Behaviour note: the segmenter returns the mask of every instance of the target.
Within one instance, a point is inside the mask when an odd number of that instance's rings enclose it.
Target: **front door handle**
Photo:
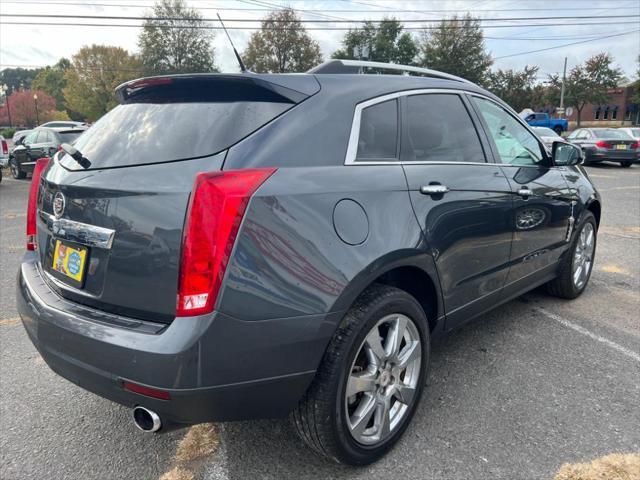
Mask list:
[[[446,193],[450,191],[450,190],[447,186],[438,184],[432,185],[425,185],[420,187],[420,193],[427,195],[441,195]]]
[[[533,191],[531,190],[527,187],[522,187],[517,191],[518,195],[519,195],[525,198],[526,198],[533,195]]]

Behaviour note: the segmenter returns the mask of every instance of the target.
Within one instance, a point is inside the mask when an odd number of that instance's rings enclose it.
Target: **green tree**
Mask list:
[[[410,33],[404,32],[402,24],[394,18],[385,18],[378,24],[367,20],[361,28],[350,30],[345,34],[342,42],[343,48],[333,53],[331,58],[342,59],[367,59],[373,61],[410,65],[414,63],[418,50],[416,43]]]
[[[461,17],[455,16],[450,19],[443,20],[431,30],[425,30],[420,47],[420,64],[425,67],[456,75],[476,83],[483,84],[486,79],[493,61],[490,54],[486,51],[483,33],[479,20],[468,15]]]
[[[485,84],[487,89],[508,103],[514,110],[519,111],[525,108],[532,108],[543,103],[543,87],[536,82],[536,76],[539,69],[537,66],[527,66],[521,71],[511,69],[505,70],[499,69],[495,71],[489,72]]]
[[[117,86],[126,81],[141,76],[142,66],[137,58],[120,47],[93,45],[89,47],[84,47],[72,57],[71,67],[67,69],[65,76],[66,86],[63,90],[67,108],[79,114],[85,120],[94,121],[103,115],[117,104],[114,91]]]
[[[640,55],[639,55],[637,60],[638,64],[636,72],[637,78],[634,84],[636,90],[635,94],[632,98],[632,102],[636,104],[640,104]]]
[[[7,85],[7,95],[11,95],[15,91],[26,89],[30,89],[32,81],[42,69],[28,69],[17,67],[19,68],[6,68],[0,71],[0,85]]]
[[[206,29],[207,25],[200,14],[194,9],[188,7],[184,0],[162,0],[155,4],[149,19],[145,20],[143,27],[138,39],[140,54],[146,73],[152,75],[182,73],[204,73],[216,71],[213,43],[214,35],[212,31]]]
[[[591,57],[583,64],[578,65],[571,70],[565,82],[565,105],[575,107],[577,115],[577,127],[581,125],[581,114],[585,105],[593,103],[606,103],[609,98],[609,90],[617,86],[621,75],[621,70],[613,66],[613,57],[607,53],[601,53]],[[550,88],[548,90],[547,98],[549,103],[559,105],[562,80],[558,75],[551,75],[549,79]]]
[[[64,95],[63,90],[66,85],[65,74],[66,71],[71,65],[70,61],[66,58],[62,58],[53,66],[48,66],[38,72],[32,83],[32,88],[41,90],[55,98],[57,110],[65,110],[64,99]]]
[[[285,9],[272,12],[261,22],[261,29],[252,34],[248,45],[243,54],[243,59],[248,69],[257,72],[285,73],[290,72],[304,72],[322,62],[322,57],[319,45],[306,31],[295,12],[291,9]]]

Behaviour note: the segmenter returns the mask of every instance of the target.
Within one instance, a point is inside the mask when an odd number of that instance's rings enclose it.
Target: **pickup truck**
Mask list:
[[[543,127],[549,128],[555,131],[559,135],[564,131],[568,131],[568,121],[564,119],[551,119],[547,113],[530,113],[523,118],[530,126]]]

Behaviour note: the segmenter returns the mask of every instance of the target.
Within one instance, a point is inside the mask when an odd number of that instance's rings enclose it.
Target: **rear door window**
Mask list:
[[[485,162],[486,160],[478,134],[460,96],[455,94],[425,94],[407,96],[407,123],[402,145],[402,161],[437,162]]]
[[[398,111],[397,100],[393,99],[364,108],[361,113],[358,146],[356,157],[357,160],[365,160],[369,161],[374,160],[393,160],[397,159],[398,144]]]
[[[78,131],[76,132],[59,132],[58,134],[60,138],[60,142],[70,144],[74,142],[83,132],[82,131]]]
[[[44,130],[40,130],[38,133],[38,134],[37,138],[34,143],[40,144],[41,143],[46,143],[48,140],[48,132]]]

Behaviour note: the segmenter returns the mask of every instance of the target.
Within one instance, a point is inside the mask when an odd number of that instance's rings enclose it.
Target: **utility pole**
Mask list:
[[[564,97],[565,91],[566,75],[567,61],[567,57],[565,57],[564,61],[564,65],[563,72],[561,88],[560,107],[560,118],[563,118],[565,112],[564,109]]]

